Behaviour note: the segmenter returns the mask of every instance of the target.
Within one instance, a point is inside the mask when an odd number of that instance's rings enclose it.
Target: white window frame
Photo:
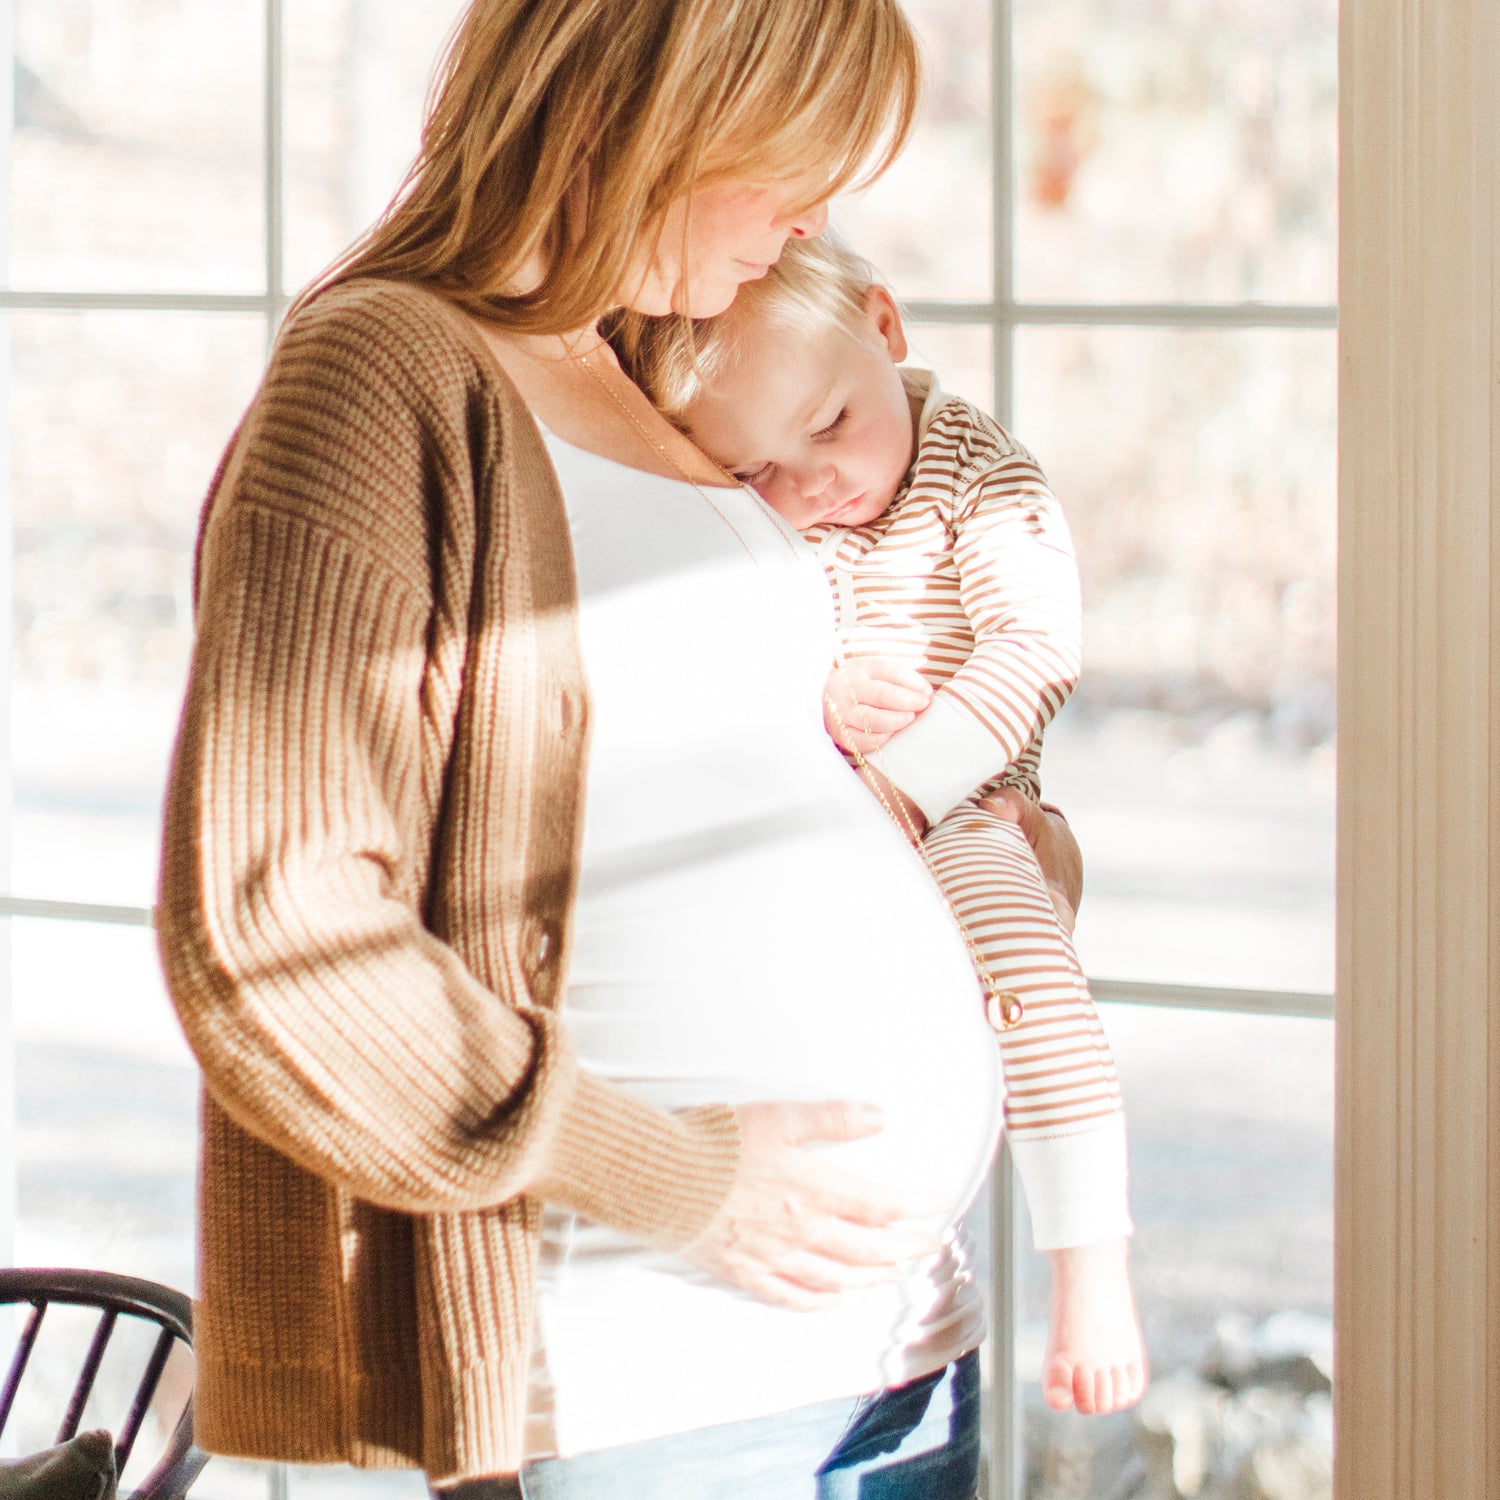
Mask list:
[[[986,327],[992,334],[993,408],[1003,424],[1012,417],[1016,330],[1025,326],[1152,327],[1187,329],[1335,329],[1338,311],[1332,304],[1023,302],[1015,296],[1013,0],[989,0],[992,32],[992,297],[984,300],[919,300],[906,304],[914,324]],[[284,0],[264,0],[264,290],[234,293],[10,290],[4,233],[0,233],[0,311],[4,313],[113,311],[256,315],[264,320],[268,348],[290,299],[284,281]],[[1005,1472],[991,1471],[990,1500],[1020,1500],[1024,1457],[1014,1343],[1017,1274],[1016,1185],[1007,1153],[997,1165],[993,1197],[993,1388],[987,1416],[987,1452],[1009,1454]],[[1332,995],[1095,981],[1095,995],[1102,1003],[1123,1002],[1203,1010],[1333,1019]],[[0,1237],[0,1259],[8,1259],[15,1212],[14,1041],[10,1010],[9,923],[0,919],[0,1100]],[[149,908],[39,899],[0,891],[0,916],[150,927]],[[8,205],[9,139],[14,19],[11,0],[0,0],[0,120],[4,131],[0,205]],[[8,870],[11,783],[7,734],[0,734],[0,868]],[[0,483],[0,590],[10,599],[11,531],[8,476]],[[9,610],[0,621],[0,715],[9,723]],[[285,1500],[290,1476],[282,1466],[269,1466],[268,1500]],[[0,477],[8,475],[8,420],[0,423]],[[8,416],[5,386],[0,382],[0,417]]]

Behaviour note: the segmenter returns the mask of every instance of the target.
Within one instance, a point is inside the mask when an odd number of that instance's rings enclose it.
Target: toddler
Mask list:
[[[1042,731],[1070,694],[1079,674],[1081,626],[1077,570],[1062,513],[1032,456],[980,410],[939,390],[930,372],[898,367],[908,353],[898,308],[867,264],[829,237],[791,241],[766,277],[746,285],[726,314],[696,325],[690,350],[663,323],[627,322],[615,336],[625,366],[657,404],[733,476],[753,488],[814,547],[833,585],[840,646],[825,694],[825,725],[902,826],[917,837],[965,932],[988,992],[1005,1071],[1007,1134],[1054,1284],[1043,1393],[1051,1406],[1103,1413],[1139,1399],[1147,1374],[1125,1254],[1129,1232],[1124,1125],[1115,1068],[1072,943],[1015,813],[1016,800],[1038,801]]]

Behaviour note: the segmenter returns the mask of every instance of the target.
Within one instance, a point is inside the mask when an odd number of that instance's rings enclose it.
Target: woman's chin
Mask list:
[[[671,310],[695,319],[703,319],[717,316],[727,310],[733,303],[740,289],[741,283],[738,279],[714,282],[681,289],[681,295],[674,297]]]

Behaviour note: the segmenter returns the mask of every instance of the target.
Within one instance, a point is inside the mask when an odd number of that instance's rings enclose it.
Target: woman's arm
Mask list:
[[[727,1108],[671,1115],[631,1098],[580,1069],[565,1028],[535,997],[518,929],[537,901],[567,898],[495,889],[489,901],[502,993],[491,990],[424,923],[431,832],[448,797],[441,749],[457,713],[463,673],[463,589],[434,589],[435,576],[463,565],[462,506],[447,503],[479,466],[468,450],[474,361],[430,299],[389,287],[341,289],[317,300],[284,335],[212,504],[200,551],[198,627],[189,688],[168,796],[158,937],[170,990],[211,1093],[237,1123],[317,1175],[373,1203],[412,1212],[478,1209],[529,1191],[660,1244],[681,1245],[700,1235],[727,1197],[738,1167],[738,1122]],[[515,879],[527,880],[536,839],[520,839]]]

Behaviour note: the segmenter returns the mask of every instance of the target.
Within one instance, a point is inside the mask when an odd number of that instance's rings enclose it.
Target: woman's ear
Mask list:
[[[908,347],[899,308],[888,289],[878,284],[872,284],[866,289],[865,298],[866,313],[876,337],[882,342],[893,361],[898,363],[906,358]]]

